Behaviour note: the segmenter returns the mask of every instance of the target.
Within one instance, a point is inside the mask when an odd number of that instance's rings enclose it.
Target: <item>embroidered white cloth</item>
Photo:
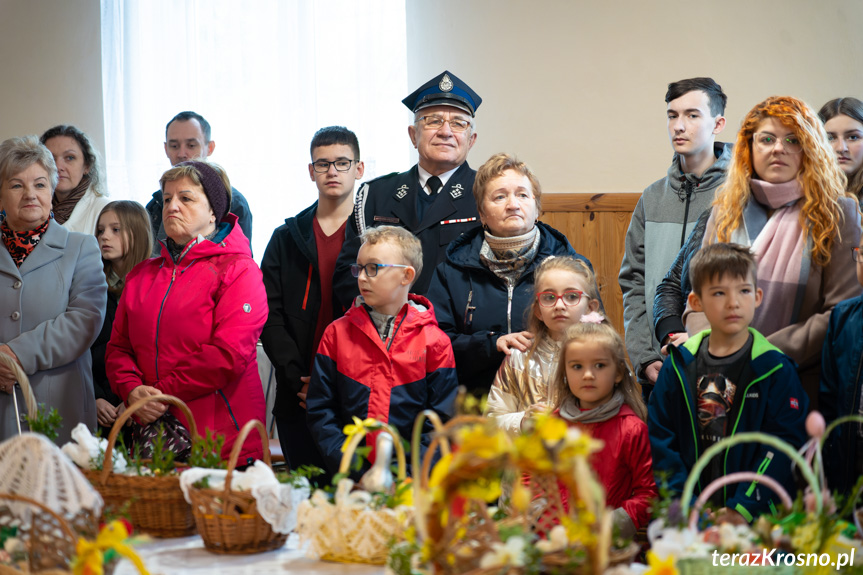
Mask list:
[[[84,423],[80,423],[71,431],[71,441],[62,446],[62,452],[81,468],[91,470],[96,468],[95,463],[107,448],[108,439],[94,437]],[[113,449],[112,456],[114,473],[125,473],[127,466],[127,462],[118,449]]]
[[[231,480],[231,491],[249,491],[256,500],[258,511],[264,520],[278,533],[290,533],[297,525],[297,510],[300,502],[309,498],[310,488],[308,481],[304,478],[300,478],[302,486],[297,488],[290,485],[280,483],[276,478],[271,468],[261,461],[257,461],[245,471],[234,471]],[[227,470],[198,468],[191,468],[180,474],[180,485],[186,499],[191,504],[189,491],[195,483],[207,477],[209,489],[219,490],[224,489]]]
[[[62,453],[60,448],[41,434],[23,433],[0,444],[0,493],[17,494],[39,501],[60,515],[72,517],[83,511],[93,510],[98,517],[103,506],[102,498],[74,464]],[[31,505],[3,500],[2,505],[8,505],[14,514],[29,524]]]

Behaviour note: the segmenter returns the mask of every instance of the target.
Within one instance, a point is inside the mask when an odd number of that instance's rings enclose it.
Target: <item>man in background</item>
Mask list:
[[[192,111],[184,111],[173,117],[166,126],[166,140],[164,144],[165,152],[173,167],[184,161],[195,160],[205,161],[215,150],[216,142],[212,140],[210,124],[200,115]],[[146,208],[150,217],[154,240],[152,256],[157,257],[161,252],[160,241],[166,238],[162,220],[162,190],[153,193],[153,199],[147,203]],[[232,186],[232,195],[230,212],[238,216],[240,227],[251,245],[252,231],[252,216],[248,203],[242,194]]]
[[[419,163],[406,172],[389,174],[364,183],[358,191],[352,214],[348,222],[345,242],[336,267],[334,290],[342,306],[347,310],[359,292],[356,279],[350,273],[350,266],[355,263],[361,242],[360,237],[365,230],[380,225],[393,225],[406,228],[421,241],[423,256],[423,268],[411,291],[425,296],[435,268],[444,258],[447,245],[463,233],[480,225],[472,190],[476,172],[467,164],[467,155],[477,139],[475,113],[482,100],[469,86],[449,71],[445,71],[416,90],[402,101],[414,114],[414,123],[407,128],[410,139],[419,154]]]

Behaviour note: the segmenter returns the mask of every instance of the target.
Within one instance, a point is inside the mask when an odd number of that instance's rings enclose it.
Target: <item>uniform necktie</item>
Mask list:
[[[427,187],[430,191],[430,195],[436,195],[442,187],[442,183],[440,179],[436,176],[431,176],[427,182]]]

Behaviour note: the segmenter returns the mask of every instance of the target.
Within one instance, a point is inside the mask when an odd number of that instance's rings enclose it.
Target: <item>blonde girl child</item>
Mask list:
[[[600,306],[594,274],[582,260],[569,256],[551,256],[543,261],[536,269],[534,277],[534,298],[528,312],[527,328],[535,337],[525,353],[513,348],[500,367],[491,388],[485,414],[494,419],[500,427],[512,433],[517,433],[526,421],[542,412],[548,412],[553,401],[549,391],[549,384],[557,365],[557,357],[566,329],[576,323],[586,313],[598,310]]]
[[[97,421],[105,438],[114,422],[124,409],[122,401],[111,390],[105,371],[105,349],[110,338],[115,315],[124,284],[125,277],[132,268],[149,257],[152,244],[150,222],[147,212],[141,204],[133,201],[116,201],[108,203],[98,215],[95,233],[102,254],[103,268],[108,286],[107,304],[104,322],[100,333],[91,347],[94,387],[97,409]]]
[[[632,537],[637,529],[647,527],[650,503],[657,493],[652,466],[650,442],[646,423],[647,411],[626,361],[624,341],[601,313],[594,312],[581,317],[578,323],[568,329],[563,340],[559,363],[551,385],[556,396],[555,413],[571,426],[578,426],[604,443],[604,448],[593,456],[591,463],[606,491],[607,505],[614,509],[614,522],[623,537]],[[566,502],[569,494],[562,493]]]

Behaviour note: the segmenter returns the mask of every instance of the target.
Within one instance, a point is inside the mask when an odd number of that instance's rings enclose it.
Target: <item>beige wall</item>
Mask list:
[[[468,81],[485,100],[478,114],[479,137],[470,159],[475,168],[497,150],[518,153],[536,169],[546,191],[601,192],[639,191],[665,173],[672,153],[665,133],[664,96],[667,82],[698,75],[712,75],[729,94],[728,126],[720,138],[730,142],[744,113],[765,96],[782,92],[802,97],[816,107],[839,95],[863,96],[863,43],[858,39],[863,26],[863,3],[859,0],[680,0],[634,1],[407,0],[409,87],[414,88],[446,68]],[[43,130],[60,122],[74,123],[92,136],[101,150],[104,146],[101,81],[99,0],[0,0],[0,119],[0,139]]]
[[[100,34],[100,0],[0,0],[0,139],[27,134],[40,134],[55,124],[68,123],[76,125],[90,136],[100,151],[104,151],[104,126],[102,110]]]
[[[469,159],[475,168],[496,151],[516,152],[536,170],[546,192],[638,192],[666,173],[672,154],[666,133],[664,96],[668,82],[695,76],[712,76],[728,94],[727,127],[719,139],[732,142],[743,116],[755,104],[769,95],[784,93],[803,98],[817,109],[830,98],[851,95],[863,98],[863,3],[859,0],[691,0],[632,1],[407,0],[408,84],[414,88],[447,68],[466,81],[485,99],[478,113],[478,139]]]

